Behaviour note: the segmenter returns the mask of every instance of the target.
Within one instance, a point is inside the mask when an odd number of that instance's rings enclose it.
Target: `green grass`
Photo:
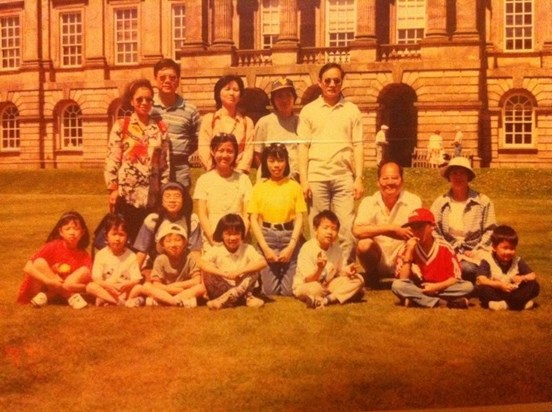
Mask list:
[[[542,288],[537,311],[494,313],[481,309],[474,299],[469,311],[408,309],[398,306],[390,291],[369,291],[363,303],[331,307],[321,311],[308,311],[295,299],[281,298],[259,310],[240,308],[210,313],[205,307],[191,310],[166,308],[89,308],[77,312],[65,306],[51,305],[39,310],[14,304],[25,261],[40,246],[61,213],[71,208],[81,211],[92,230],[105,212],[107,201],[100,170],[2,172],[0,179],[0,207],[2,266],[0,286],[0,410],[288,410],[293,411],[370,410],[459,407],[544,402],[552,402],[552,336],[550,259],[552,240],[552,171],[520,170],[480,170],[473,186],[494,199],[499,222],[515,225],[521,235],[520,252],[537,272]],[[409,169],[405,171],[406,188],[420,195],[426,206],[448,186],[433,170]],[[369,170],[366,177],[367,193],[375,191],[375,171]]]

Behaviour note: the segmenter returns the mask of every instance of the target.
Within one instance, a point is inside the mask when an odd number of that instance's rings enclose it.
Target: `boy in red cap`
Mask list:
[[[453,251],[449,245],[433,236],[433,231],[435,224],[435,218],[431,211],[425,208],[415,209],[409,216],[408,221],[403,227],[410,227],[414,236],[408,240],[398,256],[395,275],[399,278],[392,283],[392,292],[399,297],[405,306],[411,306],[415,304],[422,307],[432,307],[447,306],[451,308],[468,308],[468,301],[466,296],[473,291],[473,283],[461,279],[461,269]]]

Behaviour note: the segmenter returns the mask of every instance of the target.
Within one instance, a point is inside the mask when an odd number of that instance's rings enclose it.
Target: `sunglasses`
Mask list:
[[[135,99],[138,104],[142,104],[144,102],[149,104],[153,102],[153,99],[150,97],[138,97]]]
[[[329,86],[332,82],[337,86],[341,84],[342,80],[339,78],[325,78],[323,81],[323,83],[327,86]]]
[[[160,76],[159,77],[160,81],[164,82],[168,80],[168,81],[172,82],[176,82],[177,81],[177,77],[173,75],[162,75]]]

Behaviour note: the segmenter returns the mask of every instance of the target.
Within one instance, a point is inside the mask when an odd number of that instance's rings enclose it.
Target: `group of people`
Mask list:
[[[329,62],[318,71],[321,95],[296,114],[293,109],[297,93],[291,80],[283,78],[273,82],[270,96],[274,112],[255,123],[239,110],[245,86],[239,76],[223,75],[214,86],[216,111],[200,117],[196,108],[177,94],[180,67],[170,59],[162,59],[154,68],[157,94],[148,80],[142,79],[130,83],[123,98],[134,110],[131,116],[116,122],[111,130],[105,168],[109,211],[95,235],[105,241],[92,260],[86,250],[91,239],[87,226],[79,212],[64,213],[44,245],[26,264],[18,301],[40,307],[57,298],[66,299],[74,309],[88,305],[83,295],[95,297],[95,305],[165,305],[193,307],[204,302],[212,310],[241,305],[261,307],[269,295],[295,296],[312,309],[363,298],[365,282],[375,288],[383,277],[395,277],[391,288],[403,305],[466,307],[476,284],[483,305],[492,309],[521,309],[530,307],[539,291],[535,276],[526,263],[514,256],[518,238],[510,227],[496,226],[493,202],[467,185],[476,176],[466,158],[455,157],[442,171],[451,184],[449,192],[435,200],[430,210],[422,208],[420,197],[403,190],[403,169],[394,162],[383,162],[378,169],[378,192],[363,199],[355,215],[355,201],[363,196],[364,145],[360,109],[341,94],[345,73],[340,65]],[[197,180],[192,194],[189,158],[196,149],[205,172]],[[309,213],[310,241],[303,238],[304,216]],[[255,186],[251,184],[250,169],[259,169]],[[256,248],[250,243],[251,235],[256,239]]]

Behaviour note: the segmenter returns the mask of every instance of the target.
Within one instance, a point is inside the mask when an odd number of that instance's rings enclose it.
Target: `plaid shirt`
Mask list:
[[[488,197],[477,192],[470,188],[468,194],[468,200],[465,207],[463,219],[465,227],[465,236],[463,240],[457,239],[450,234],[449,225],[449,217],[451,210],[451,204],[452,199],[450,191],[436,199],[432,205],[431,210],[435,217],[436,221],[435,234],[449,243],[457,253],[463,253],[469,250],[488,249],[490,245],[490,237],[496,225],[496,218],[494,206],[492,202]]]

